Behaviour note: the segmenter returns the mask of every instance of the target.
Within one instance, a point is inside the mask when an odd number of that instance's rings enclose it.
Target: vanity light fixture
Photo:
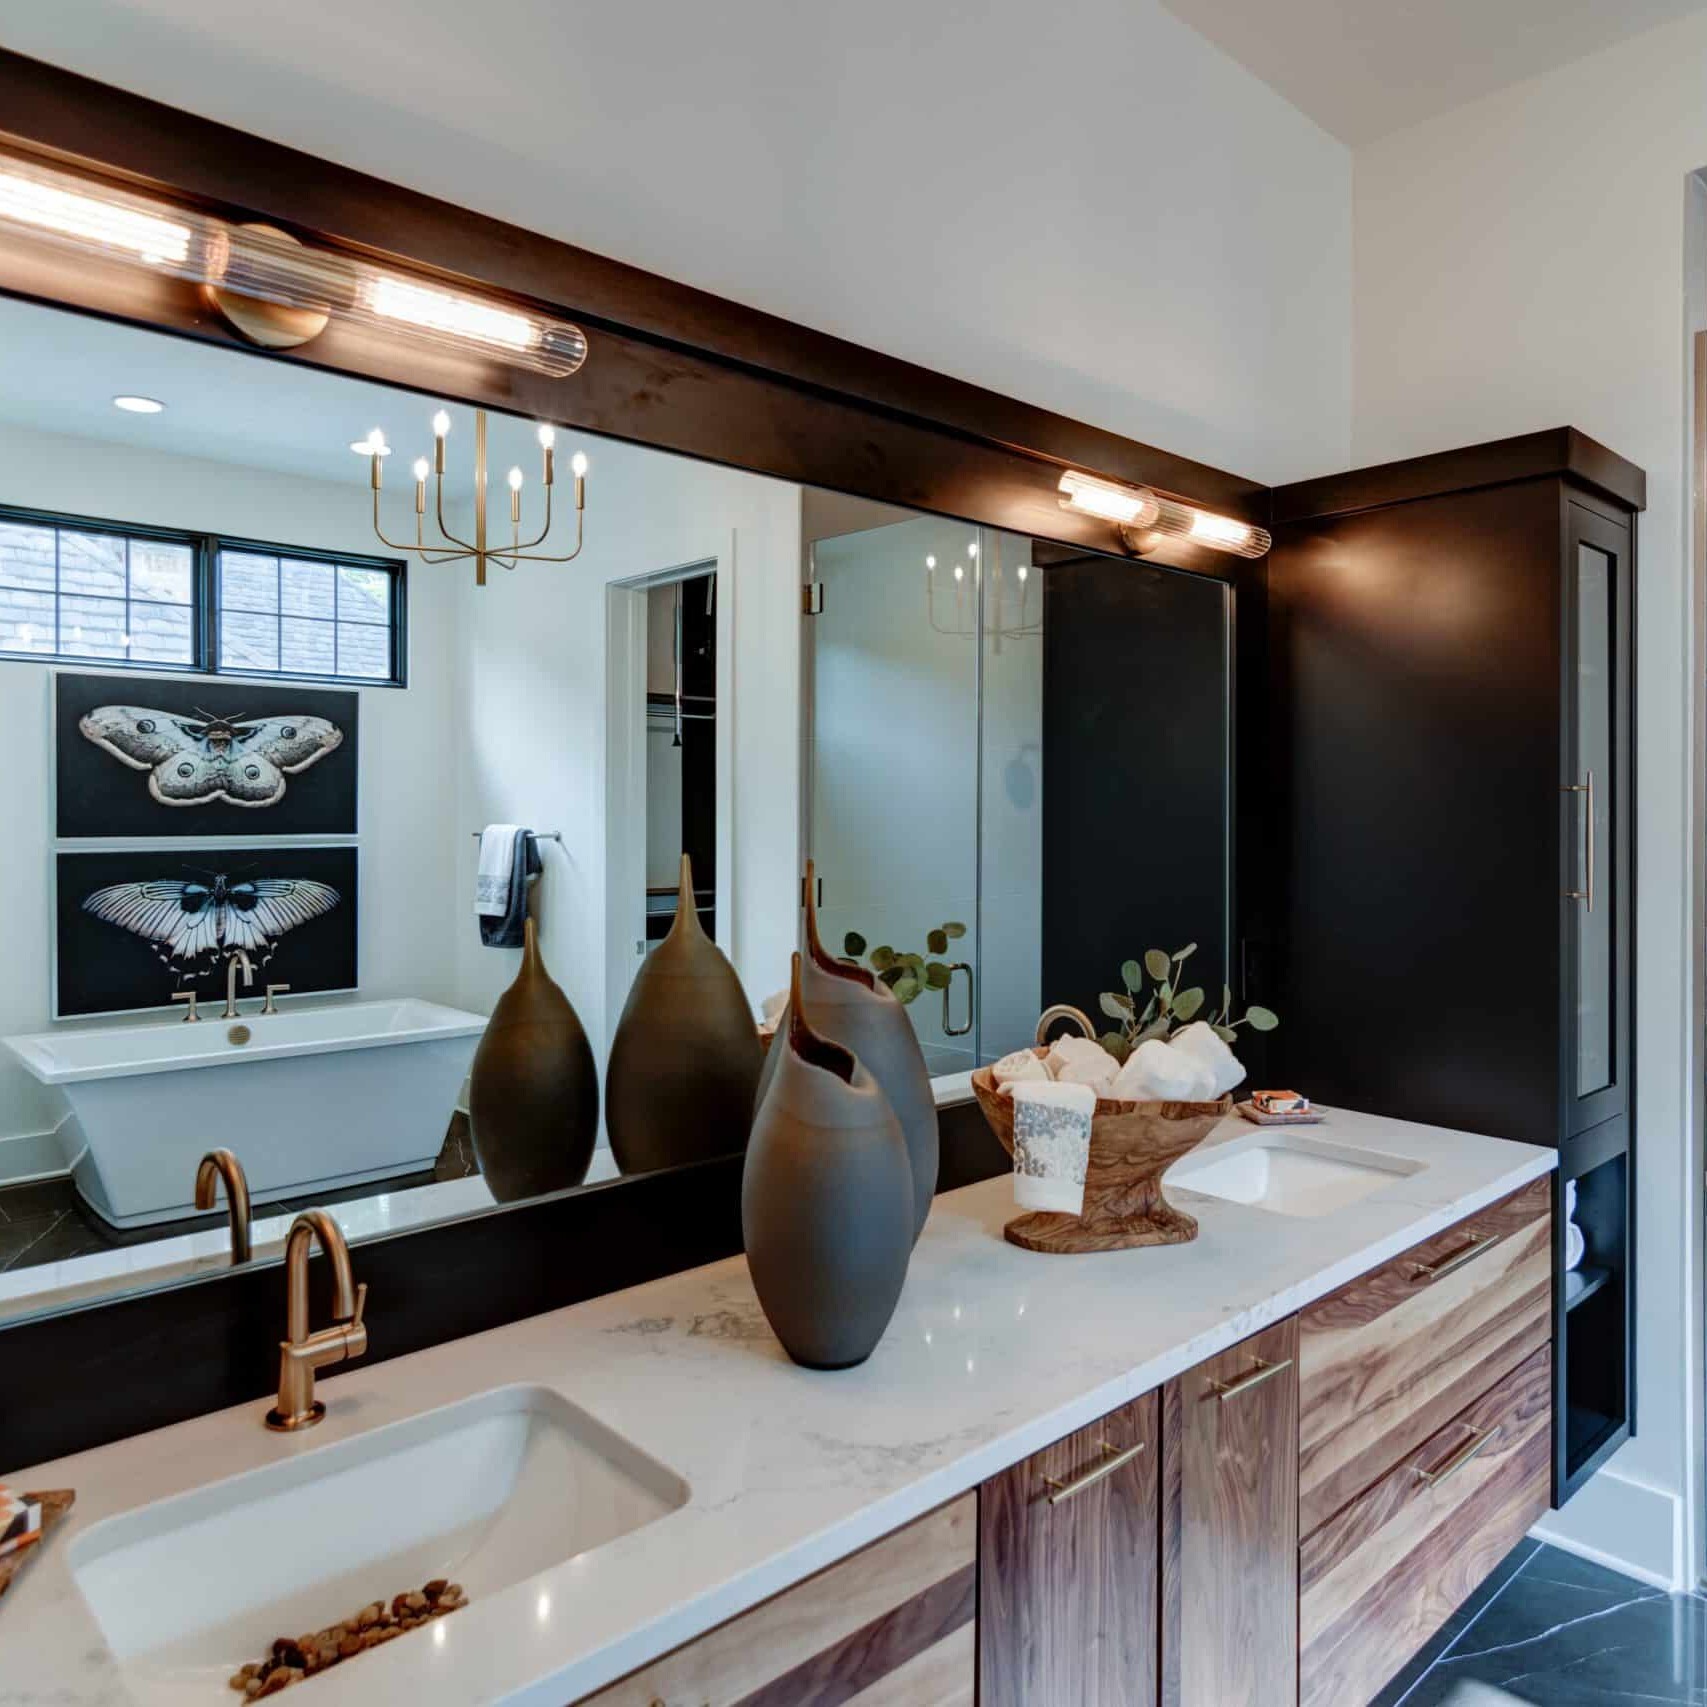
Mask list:
[[[486,296],[419,280],[351,255],[303,243],[289,233],[265,225],[239,223],[13,154],[0,154],[0,231],[9,240],[28,240],[149,269],[202,285],[213,304],[242,335],[267,348],[291,348],[317,336],[333,318],[466,354],[471,347],[548,377],[563,378],[578,370],[588,354],[586,336],[573,324]]]
[[[157,399],[135,394],[121,394],[113,397],[111,401],[115,408],[130,413],[149,415],[161,414],[167,405]]]
[[[1061,507],[1077,510],[1115,523],[1129,549],[1140,553],[1155,536],[1179,538],[1247,558],[1262,558],[1271,548],[1271,535],[1260,527],[1168,498],[1144,488],[1131,488],[1090,475],[1069,470],[1062,474],[1059,485]]]
[[[382,463],[391,450],[380,427],[372,428],[366,440],[353,443],[350,449],[369,456],[374,532],[383,545],[434,565],[472,560],[477,586],[485,586],[491,564],[512,571],[522,563],[569,563],[580,553],[584,540],[585,477],[589,466],[585,455],[578,452],[571,458],[576,538],[573,550],[555,555],[535,550],[551,534],[555,472],[555,428],[546,423],[537,427],[545,495],[543,523],[538,533],[524,542],[521,537],[523,472],[515,466],[508,473],[510,542],[498,543],[488,524],[488,426],[486,410],[475,410],[473,505],[473,540],[464,540],[446,526],[443,498],[447,439],[453,426],[449,412],[441,408],[432,418],[434,445],[432,461],[420,456],[413,463],[416,540],[412,543],[388,539],[381,524]],[[439,537],[429,541],[424,537],[429,477],[434,482],[434,515]]]

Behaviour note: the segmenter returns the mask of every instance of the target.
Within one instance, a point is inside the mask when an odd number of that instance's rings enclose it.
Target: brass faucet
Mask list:
[[[251,1259],[250,1200],[245,1173],[237,1156],[228,1148],[216,1148],[202,1157],[197,1171],[194,1199],[197,1210],[210,1210],[215,1207],[218,1182],[223,1178],[228,1203],[232,1267],[246,1263]]]
[[[285,1259],[287,1282],[287,1338],[281,1343],[280,1375],[277,1405],[265,1415],[266,1427],[278,1431],[292,1431],[316,1425],[325,1415],[325,1405],[314,1397],[316,1369],[363,1355],[369,1342],[363,1319],[367,1285],[353,1285],[348,1248],[338,1224],[324,1208],[298,1213],[287,1236]],[[309,1333],[308,1268],[311,1243],[318,1238],[332,1272],[334,1325],[314,1333]]]
[[[236,979],[240,967],[245,988],[252,987],[254,980],[254,967],[245,949],[237,948],[230,953],[227,962],[227,987],[226,1002],[222,1017],[226,1020],[234,1020],[240,1017],[236,996]]]

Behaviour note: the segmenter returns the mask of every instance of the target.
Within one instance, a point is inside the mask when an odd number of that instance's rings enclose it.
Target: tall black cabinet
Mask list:
[[[1273,886],[1283,1076],[1320,1101],[1557,1147],[1555,1503],[1562,1503],[1635,1428],[1632,874],[1634,517],[1646,497],[1643,472],[1573,429],[1561,429],[1280,488],[1269,568]],[[1564,1269],[1568,1185],[1587,1252],[1576,1271]]]

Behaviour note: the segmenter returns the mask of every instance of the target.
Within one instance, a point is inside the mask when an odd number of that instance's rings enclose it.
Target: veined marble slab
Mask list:
[[[790,1365],[770,1333],[739,1257],[321,1382],[330,1415],[316,1431],[280,1437],[262,1429],[263,1400],[3,1478],[16,1487],[75,1487],[76,1509],[0,1608],[0,1703],[7,1707],[115,1707],[133,1698],[68,1570],[69,1541],[97,1520],[512,1382],[556,1388],[690,1483],[688,1504],[642,1529],[500,1592],[484,1595],[419,1638],[395,1641],[308,1683],[314,1707],[365,1707],[378,1700],[444,1707],[500,1702],[561,1707],[754,1605],[1555,1167],[1553,1150],[1335,1110],[1316,1134],[1427,1166],[1330,1216],[1299,1220],[1180,1191],[1201,1225],[1191,1245],[1074,1257],[1027,1253],[1002,1241],[1001,1226],[1014,1213],[1008,1180],[993,1180],[939,1197],[917,1249],[896,1319],[870,1362],[850,1372],[812,1373]],[[367,1315],[374,1346],[383,1347],[387,1299],[374,1296]],[[1210,1145],[1247,1138],[1253,1129],[1234,1116],[1211,1136]]]

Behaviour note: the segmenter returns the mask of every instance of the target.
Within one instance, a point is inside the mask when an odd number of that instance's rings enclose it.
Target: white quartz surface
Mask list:
[[[2,1478],[19,1487],[75,1487],[77,1508],[0,1605],[0,1703],[5,1707],[110,1707],[163,1699],[153,1688],[140,1693],[110,1655],[67,1565],[72,1537],[101,1519],[512,1382],[553,1387],[687,1480],[687,1505],[620,1539],[490,1595],[471,1582],[469,1608],[302,1685],[310,1707],[354,1707],[384,1700],[436,1707],[501,1701],[559,1707],[755,1604],[1553,1168],[1552,1150],[1334,1110],[1315,1135],[1427,1165],[1333,1215],[1303,1220],[1178,1191],[1201,1225],[1189,1245],[1068,1258],[1023,1252],[1000,1238],[1012,1210],[1009,1182],[999,1179],[939,1197],[920,1242],[896,1318],[871,1361],[852,1371],[813,1374],[790,1365],[769,1331],[738,1258],[322,1382],[330,1413],[319,1429],[284,1438],[264,1431],[258,1402]],[[1266,1135],[1233,1116],[1209,1142],[1238,1145]],[[367,1312],[373,1346],[383,1347],[387,1300],[374,1296]],[[213,1684],[172,1698],[214,1705],[239,1699]],[[29,1379],[51,1387],[51,1369]]]

